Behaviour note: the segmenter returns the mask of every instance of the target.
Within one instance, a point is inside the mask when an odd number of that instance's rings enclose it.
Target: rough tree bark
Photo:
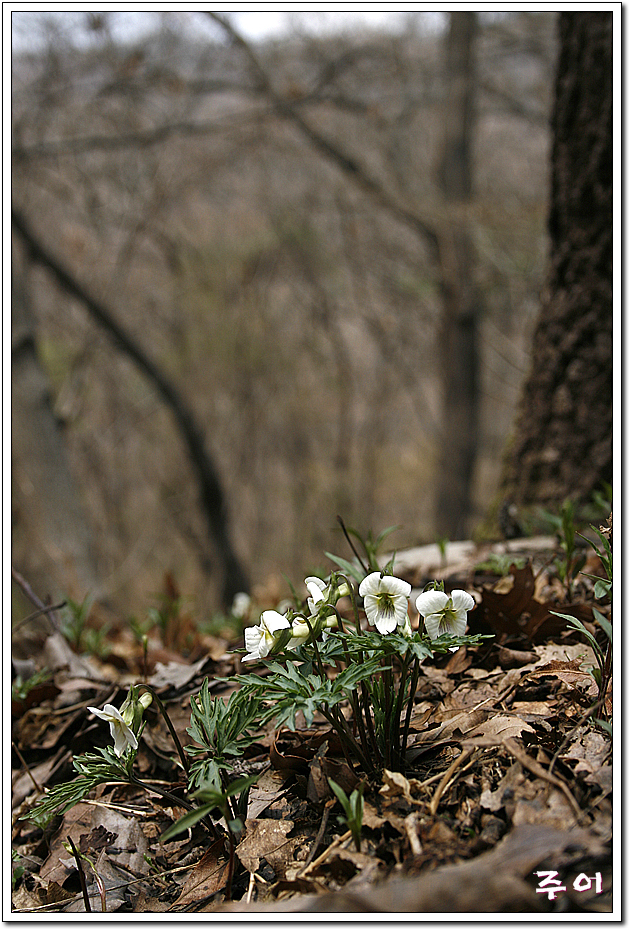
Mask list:
[[[218,472],[206,449],[205,438],[193,414],[178,391],[116,320],[108,307],[95,297],[45,248],[22,215],[17,210],[12,210],[12,225],[21,237],[32,258],[52,273],[59,284],[81,301],[94,320],[104,329],[116,344],[150,381],[172,414],[182,439],[186,446],[199,488],[202,506],[207,522],[208,530],[222,573],[222,604],[229,609],[236,593],[249,590],[249,582],[231,543],[226,501]]]
[[[445,69],[445,103],[443,121],[443,147],[439,175],[439,180],[446,210],[446,221],[441,226],[438,237],[439,275],[442,304],[439,337],[441,356],[442,402],[442,439],[440,445],[436,500],[436,525],[444,535],[452,539],[466,537],[472,508],[472,482],[478,444],[480,394],[479,384],[478,327],[481,308],[480,295],[475,283],[475,252],[467,215],[473,194],[473,167],[472,148],[475,119],[476,78],[475,69],[475,40],[478,25],[476,12],[450,12],[450,22],[446,42]]]
[[[586,503],[603,482],[612,483],[612,96],[612,12],[563,12],[559,18],[560,46],[552,127],[553,132],[551,202],[549,219],[550,266],[533,340],[532,370],[525,384],[513,439],[506,454],[501,499],[518,505],[556,504],[566,498]]]

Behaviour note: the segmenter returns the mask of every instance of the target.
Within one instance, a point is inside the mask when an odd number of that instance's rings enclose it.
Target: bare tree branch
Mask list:
[[[257,83],[256,89],[263,92],[273,104],[278,115],[288,120],[305,136],[314,147],[353,180],[355,184],[392,215],[416,231],[425,241],[428,246],[433,260],[438,258],[439,238],[438,233],[428,221],[396,200],[395,196],[391,193],[357,161],[345,152],[335,143],[316,130],[303,116],[295,105],[277,94],[267,73],[251,45],[233,26],[230,22],[218,13],[206,11],[207,15],[221,26],[230,37],[234,44],[241,48],[251,64]]]
[[[173,415],[181,436],[188,450],[196,475],[209,532],[223,570],[222,600],[225,607],[230,607],[235,593],[248,590],[247,577],[234,551],[230,540],[225,499],[217,469],[207,453],[204,436],[194,416],[175,387],[118,322],[109,308],[90,293],[75,277],[40,241],[21,212],[12,207],[12,225],[24,242],[34,260],[51,272],[61,286],[83,303],[92,317],[108,334],[119,348],[130,358],[153,385]]]

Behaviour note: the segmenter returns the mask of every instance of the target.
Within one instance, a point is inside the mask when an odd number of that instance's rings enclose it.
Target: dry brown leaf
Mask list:
[[[510,767],[505,774],[495,790],[491,790],[486,787],[482,792],[480,799],[480,805],[485,809],[495,812],[502,809],[505,806],[507,798],[512,798],[514,794],[515,789],[524,782],[524,777],[521,764],[515,761]],[[503,799],[506,794],[506,800]]]
[[[579,657],[569,661],[561,661],[555,660],[536,668],[528,674],[529,678],[548,676],[556,678],[579,691],[594,702],[597,698],[598,687],[591,673],[580,668],[582,661]]]
[[[194,664],[185,664],[182,658],[182,663],[173,661],[166,664],[160,662],[156,663],[155,671],[148,681],[154,689],[171,688],[178,690],[185,688],[195,677],[200,676],[213,665],[213,661],[209,656],[205,656]]]
[[[601,789],[603,796],[605,796],[612,792],[613,782],[613,770],[611,765],[603,766],[597,771],[590,774],[585,778],[585,782],[596,786]]]
[[[537,599],[536,580],[534,576],[531,561],[521,570],[514,565],[510,567],[510,576],[501,579],[492,589],[484,588],[478,609],[471,614],[470,625],[471,632],[477,632],[477,621],[498,633],[508,636],[518,634],[525,635],[534,643],[566,630],[566,621],[550,613],[553,611],[571,615],[583,620],[592,620],[591,608],[583,604],[566,604],[549,601],[544,603]]]
[[[521,701],[523,702],[514,701],[510,706],[512,711],[524,720],[527,715],[547,717],[550,715],[550,707],[548,702],[542,701]]]
[[[361,884],[365,884],[376,879],[376,874],[383,869],[379,859],[353,849],[338,848],[319,866],[315,868],[311,874],[317,876],[329,875],[338,881],[345,880],[347,887],[351,887],[357,883],[357,877],[353,873],[360,873]]]
[[[524,732],[535,732],[533,728],[523,720],[514,715],[498,714],[486,720],[467,734],[462,742],[462,746],[482,746],[487,747],[499,744],[507,737],[518,737]]]
[[[283,878],[287,866],[294,861],[294,853],[297,847],[303,843],[301,836],[289,839],[288,835],[294,827],[293,821],[285,820],[261,819],[259,820],[247,820],[245,825],[247,832],[245,837],[239,844],[236,850],[236,854],[243,865],[249,872],[257,872],[260,866],[260,860],[264,858],[272,867],[278,876]]]
[[[515,798],[515,805],[512,817],[512,822],[515,827],[524,824],[535,824],[569,831],[575,824],[575,815],[564,794],[540,779],[525,782],[521,789],[521,796]]]
[[[411,792],[412,788],[419,789],[422,783],[415,778],[407,779],[402,773],[390,771],[384,768],[383,777],[383,786],[379,789],[379,793],[388,799],[394,798],[402,795],[408,803],[413,804],[421,803],[412,797]]]
[[[250,789],[247,814],[249,820],[256,820],[269,806],[273,802],[284,795],[286,791],[285,785],[286,777],[272,768],[263,773],[256,783]]]
[[[218,856],[223,846],[220,842],[214,844],[205,852],[188,877],[176,902],[177,908],[202,900],[222,890],[225,885],[229,869],[229,863],[224,856]]]

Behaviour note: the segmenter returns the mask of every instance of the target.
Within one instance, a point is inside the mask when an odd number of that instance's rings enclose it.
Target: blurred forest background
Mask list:
[[[94,596],[127,613],[142,611],[171,582],[201,617],[242,588],[264,585],[288,593],[283,573],[296,585],[310,572],[327,566],[324,550],[346,554],[335,516],[363,531],[401,524],[391,543],[396,549],[438,540],[471,538],[496,500],[504,451],[530,361],[531,339],[546,271],[551,111],[557,50],[556,12],[399,14],[395,29],[321,30],[304,13],[287,35],[258,42],[244,39],[226,13],[143,13],[144,31],[120,38],[113,13],[19,14],[13,57],[12,105],[13,263],[13,563],[42,595]]]

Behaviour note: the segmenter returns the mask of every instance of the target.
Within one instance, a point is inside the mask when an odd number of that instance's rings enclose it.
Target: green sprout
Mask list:
[[[363,795],[363,784],[353,791],[349,797],[348,797],[342,787],[333,780],[329,776],[328,781],[330,786],[336,796],[345,813],[339,817],[339,822],[347,826],[351,833],[357,851],[360,851],[361,843],[361,833],[363,817],[363,808],[364,804]]]

